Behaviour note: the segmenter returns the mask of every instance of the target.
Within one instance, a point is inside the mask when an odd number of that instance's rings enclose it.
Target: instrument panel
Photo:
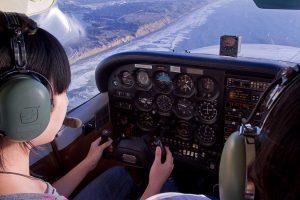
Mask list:
[[[122,119],[118,119],[117,114],[120,117],[125,115],[129,124],[129,119],[132,119],[131,126],[140,129],[135,132],[142,132],[139,134],[148,134],[146,132],[153,134],[157,134],[158,130],[163,126],[175,127],[175,136],[186,141],[195,140],[203,145],[210,146],[219,141],[214,135],[215,128],[212,125],[219,121],[221,117],[217,111],[222,107],[223,91],[220,85],[223,85],[224,79],[224,72],[212,70],[201,70],[194,68],[186,68],[178,66],[134,64],[121,67],[114,74],[111,78],[112,85],[109,89],[111,106],[116,114],[116,121],[125,121]],[[199,137],[194,137],[194,131],[199,132]],[[206,125],[205,128],[198,125]]]
[[[224,143],[230,134],[238,129],[242,118],[247,118],[261,95],[268,86],[281,67],[269,63],[257,66],[252,62],[242,64],[234,60],[232,65],[225,65],[217,60],[215,65],[211,66],[211,60],[205,60],[193,65],[186,57],[182,58],[175,62],[155,62],[165,59],[165,55],[150,56],[148,60],[143,56],[144,62],[131,60],[127,63],[122,63],[117,55],[116,63],[120,63],[111,70],[112,65],[109,61],[106,70],[110,69],[107,86],[109,101],[110,117],[113,128],[113,135],[115,142],[122,138],[154,138],[159,137],[164,144],[170,147],[175,159],[212,172],[217,172]],[[255,121],[259,123],[264,111],[259,111],[256,115]],[[254,65],[256,71],[249,73],[249,65]],[[263,72],[259,76],[255,75],[257,71]],[[151,60],[156,61],[151,64]]]
[[[268,86],[268,82],[254,82],[262,85],[259,90],[250,90],[245,86],[248,79],[237,79],[233,77],[227,77],[224,71],[220,70],[202,69],[190,67],[159,65],[132,64],[123,66],[117,69],[110,77],[109,96],[112,123],[117,137],[143,137],[144,135],[159,136],[166,145],[170,146],[175,158],[190,162],[195,162],[199,163],[209,170],[217,170],[219,160],[222,147],[225,139],[236,129],[240,122],[242,116],[241,112],[248,114],[258,100],[260,93]],[[245,103],[248,107],[245,112],[243,107]]]

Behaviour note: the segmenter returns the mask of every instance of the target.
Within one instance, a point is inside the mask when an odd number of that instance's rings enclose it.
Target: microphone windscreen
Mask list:
[[[66,116],[64,120],[63,125],[67,126],[71,128],[80,128],[82,126],[82,122],[81,120],[77,118],[69,117]]]

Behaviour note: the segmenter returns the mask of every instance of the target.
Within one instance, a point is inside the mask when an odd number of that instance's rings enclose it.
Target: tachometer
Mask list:
[[[180,139],[186,141],[190,141],[193,137],[193,135],[191,129],[191,125],[186,121],[182,121],[184,120],[177,122],[176,129],[176,134],[175,136]]]
[[[193,80],[189,75],[185,74],[180,74],[177,78],[176,80],[177,92],[180,95],[185,97],[189,97],[193,94],[195,89]]]
[[[171,91],[172,87],[172,81],[170,77],[167,73],[163,71],[160,71],[156,73],[154,77],[154,81],[156,89],[160,92],[165,93],[169,93]]]

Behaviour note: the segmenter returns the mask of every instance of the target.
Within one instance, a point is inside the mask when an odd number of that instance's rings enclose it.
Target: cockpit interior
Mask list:
[[[263,60],[202,55],[144,52],[129,52],[116,55],[106,59],[99,64],[96,73],[97,86],[101,92],[107,92],[109,100],[108,104],[109,116],[112,127],[112,136],[119,146],[116,152],[117,159],[128,165],[138,167],[147,167],[149,157],[149,151],[153,153],[156,140],[159,139],[164,145],[169,146],[178,165],[175,164],[174,176],[178,178],[184,192],[200,193],[196,188],[210,188],[211,195],[215,191],[211,188],[217,187],[220,159],[224,143],[232,132],[237,130],[242,123],[241,119],[248,117],[258,101],[261,95],[280,71],[284,68],[294,64]],[[258,125],[263,115],[263,110],[259,110],[255,115],[253,123]]]
[[[86,155],[92,142],[100,136],[105,140],[109,137],[113,139],[113,149],[106,149],[102,159],[96,168],[88,175],[71,196],[73,196],[97,175],[114,166],[120,165],[126,167],[136,181],[142,185],[147,184],[149,170],[154,159],[155,147],[159,145],[162,149],[162,159],[166,159],[162,148],[169,147],[174,158],[174,169],[171,176],[181,193],[206,194],[219,198],[219,177],[221,157],[224,145],[232,133],[238,130],[244,119],[248,118],[263,94],[275,79],[285,68],[298,66],[297,62],[291,59],[285,61],[273,59],[242,57],[237,53],[232,57],[233,46],[223,49],[218,46],[215,50],[221,54],[224,49],[229,55],[215,55],[196,52],[128,51],[120,52],[99,60],[94,73],[98,93],[84,103],[68,111],[67,116],[81,122],[72,128],[65,126],[61,128],[53,142],[36,148],[31,155],[31,172],[33,176],[39,177],[51,183],[61,177],[83,159]],[[278,8],[299,9],[291,0],[290,5],[270,4],[270,1],[255,0],[258,7],[274,9]],[[251,125],[260,125],[265,115],[265,111],[262,107],[253,114]],[[258,44],[257,51],[261,50]],[[298,49],[298,58],[300,54]]]
[[[55,141],[51,144],[52,152],[47,156],[32,165],[32,169],[46,178],[56,177],[62,169],[69,170],[82,159],[88,150],[90,143],[98,136],[114,138],[114,151],[106,151],[102,162],[86,181],[90,180],[96,174],[114,165],[122,165],[127,167],[136,179],[144,183],[147,179],[147,173],[154,158],[154,148],[159,140],[164,145],[169,147],[175,160],[175,166],[172,175],[180,191],[187,193],[203,193],[218,197],[219,167],[223,146],[229,136],[238,129],[242,122],[242,118],[248,117],[263,93],[282,69],[296,65],[295,63],[260,59],[232,57],[200,54],[153,52],[125,52],[108,57],[99,63],[95,72],[96,81],[100,94],[96,96],[78,108],[68,113],[69,116],[82,119],[83,123],[82,127],[74,129],[67,127],[62,128]],[[258,125],[264,113],[263,109],[259,110],[253,119],[253,123]],[[54,159],[59,159],[60,164],[56,163]]]

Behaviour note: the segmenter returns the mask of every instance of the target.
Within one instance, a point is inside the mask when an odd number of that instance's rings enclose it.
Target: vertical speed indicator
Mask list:
[[[198,97],[205,100],[212,100],[216,99],[219,95],[219,91],[218,86],[216,82],[213,78],[206,76],[202,76],[198,81]]]

